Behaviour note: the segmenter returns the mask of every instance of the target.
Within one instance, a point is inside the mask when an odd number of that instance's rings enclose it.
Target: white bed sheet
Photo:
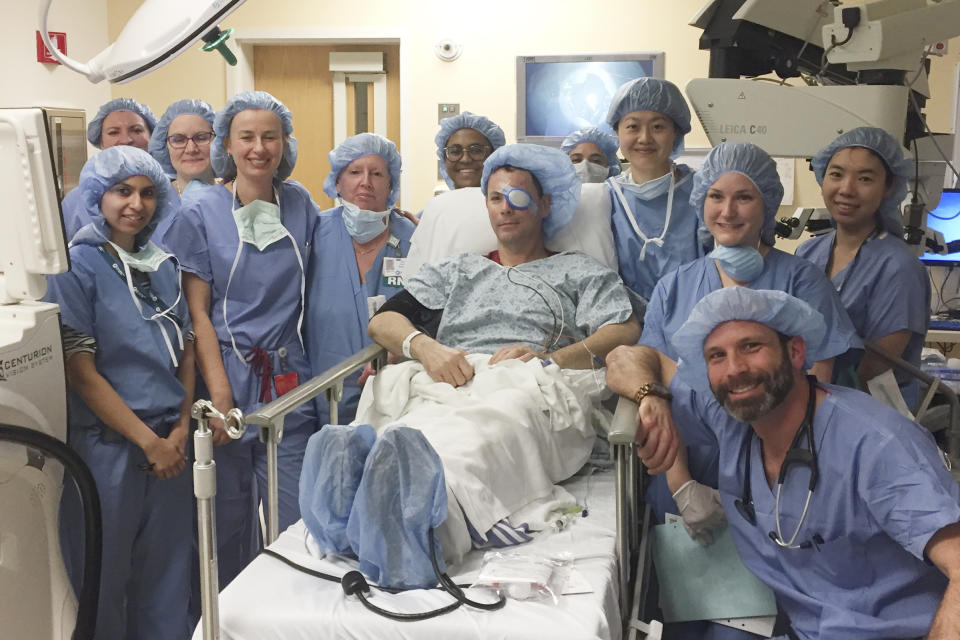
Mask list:
[[[563,486],[588,508],[589,517],[578,519],[564,531],[545,534],[513,550],[548,554],[566,550],[573,554],[575,570],[594,588],[592,593],[561,596],[558,604],[510,600],[500,611],[486,612],[463,606],[449,614],[421,622],[396,622],[367,611],[358,599],[344,596],[339,584],[320,580],[298,571],[269,556],[260,555],[221,593],[219,601],[221,637],[225,639],[302,640],[322,638],[430,640],[437,638],[500,639],[548,638],[552,640],[621,639],[615,547],[615,488],[613,470],[571,478]],[[344,560],[313,557],[307,549],[305,528],[301,520],[284,532],[270,548],[304,566],[337,576],[356,566]],[[382,607],[403,612],[415,612],[440,607],[450,602],[450,596],[437,590],[388,594],[374,590],[372,601]],[[450,568],[450,575],[460,584],[471,583],[478,573],[483,552],[472,550],[460,565]],[[479,601],[485,594],[471,590],[467,593]],[[202,626],[198,626],[193,639],[202,640]]]

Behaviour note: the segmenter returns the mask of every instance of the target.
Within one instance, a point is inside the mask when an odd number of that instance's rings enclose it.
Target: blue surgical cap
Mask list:
[[[211,144],[211,163],[217,176],[227,181],[236,177],[236,165],[225,149],[225,141],[228,137],[233,118],[239,113],[246,110],[264,110],[273,112],[281,121],[283,135],[286,139],[283,157],[276,172],[278,178],[283,181],[290,176],[295,166],[297,158],[297,142],[293,135],[292,114],[286,106],[270,94],[262,91],[249,91],[239,93],[229,100],[225,108],[216,113],[213,127],[216,137]]]
[[[445,163],[444,149],[450,136],[457,131],[463,129],[473,129],[485,136],[494,151],[503,146],[506,142],[505,134],[499,126],[484,116],[465,111],[457,115],[443,120],[440,124],[440,129],[435,138],[435,142],[437,149],[437,155],[440,160],[440,171],[450,189],[455,189],[454,183],[447,173]]]
[[[777,171],[776,162],[762,149],[750,143],[732,142],[724,142],[713,148],[707,156],[702,167],[695,174],[689,201],[697,213],[700,223],[704,224],[704,203],[708,190],[724,174],[732,172],[740,173],[750,179],[762,195],[764,207],[764,219],[761,231],[761,240],[770,247],[775,244],[776,213],[784,194],[784,190]]]
[[[627,82],[619,87],[612,98],[606,120],[608,125],[615,131],[621,119],[627,114],[637,111],[652,111],[666,115],[673,121],[678,131],[674,142],[673,155],[679,154],[683,149],[684,136],[691,131],[691,118],[689,108],[680,90],[671,82],[656,78],[642,77]]]
[[[605,156],[609,167],[608,177],[620,174],[621,169],[617,153],[619,146],[619,140],[617,136],[596,127],[588,127],[573,132],[564,139],[560,147],[561,151],[569,155],[574,148],[580,144],[588,142],[596,144],[601,149]]]
[[[109,226],[101,210],[101,199],[108,189],[117,183],[132,176],[143,175],[153,183],[157,193],[157,205],[153,216],[145,228],[138,233],[133,246],[137,252],[145,246],[159,223],[169,216],[175,215],[179,206],[179,199],[169,179],[158,162],[145,151],[132,146],[120,145],[103,150],[87,161],[82,170],[77,189],[83,210],[92,222],[81,228],[74,237],[71,243],[82,244],[101,244],[110,238]]]
[[[421,431],[401,425],[394,425],[381,432],[367,458],[347,527],[347,535],[354,553],[358,556],[360,570],[384,587],[406,589],[435,587],[438,581],[431,560],[428,535],[434,538],[438,567],[444,570],[442,549],[433,529],[438,528],[447,517],[447,494],[442,462]]]
[[[177,178],[177,171],[172,165],[166,140],[169,128],[173,121],[180,115],[197,115],[205,119],[210,125],[212,131],[215,114],[211,106],[202,100],[190,99],[184,99],[172,103],[164,113],[153,130],[148,146],[148,151],[161,165],[171,178]]]
[[[815,155],[810,162],[819,185],[823,185],[826,169],[833,156],[842,149],[852,147],[862,147],[875,153],[883,162],[892,175],[893,180],[890,192],[881,202],[877,212],[879,225],[885,230],[901,238],[903,231],[903,226],[900,205],[907,193],[907,182],[911,172],[911,161],[904,157],[901,145],[886,131],[873,127],[859,127],[842,134]]]
[[[756,290],[735,285],[716,290],[703,297],[694,307],[685,323],[673,335],[672,342],[679,355],[678,373],[685,382],[696,390],[704,391],[710,388],[706,365],[703,354],[704,342],[717,326],[730,321],[753,321],[764,325],[787,337],[802,336],[807,346],[805,370],[828,355],[813,352],[823,341],[825,326],[823,315],[804,301],[778,290]]]
[[[328,153],[328,159],[331,170],[325,180],[323,188],[326,195],[331,198],[339,197],[336,184],[341,172],[353,161],[368,155],[379,155],[386,163],[391,182],[391,189],[388,195],[387,206],[391,206],[397,202],[400,190],[401,158],[394,143],[383,136],[373,133],[362,133],[347,138],[336,147]]]
[[[327,424],[308,439],[299,484],[299,503],[301,515],[307,528],[323,552],[342,554],[350,553],[351,549],[346,533],[348,520],[361,479],[366,459],[375,441],[376,433],[370,425],[351,426]]]
[[[156,117],[149,107],[130,98],[116,98],[102,105],[95,116],[87,126],[87,139],[93,145],[99,148],[102,142],[102,128],[104,119],[111,113],[117,111],[131,111],[142,117],[147,126],[148,130],[152,133],[157,123]]]
[[[492,173],[501,167],[507,165],[528,171],[536,177],[545,194],[551,197],[550,213],[543,221],[542,230],[545,238],[551,238],[571,221],[580,199],[581,182],[568,156],[559,150],[539,145],[518,143],[504,146],[496,150],[485,160],[481,180],[481,191],[486,197],[488,181]]]

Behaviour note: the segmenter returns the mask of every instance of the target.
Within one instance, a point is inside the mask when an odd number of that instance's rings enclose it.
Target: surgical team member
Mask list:
[[[133,146],[146,151],[152,132],[156,125],[156,118],[151,109],[147,106],[129,98],[116,98],[102,105],[87,127],[87,139],[95,148],[104,149],[119,145]],[[68,243],[80,228],[91,221],[79,200],[79,194],[73,197],[72,192],[67,194],[62,203],[63,219]]]
[[[597,127],[587,127],[573,132],[564,139],[560,149],[569,156],[582,183],[600,183],[622,172],[617,154],[619,140],[616,135],[608,133]]]
[[[393,142],[374,133],[363,133],[348,138],[329,153],[330,172],[323,185],[328,197],[339,199],[339,205],[322,213],[314,234],[308,277],[305,332],[309,360],[315,372],[320,373],[373,343],[366,333],[369,319],[384,302],[402,289],[401,275],[415,225],[392,207],[399,195],[401,158]],[[353,420],[360,392],[357,375],[345,381],[337,422],[345,424]],[[320,402],[320,424],[329,423],[329,408],[325,402]]]
[[[781,290],[805,300],[820,312],[828,326],[820,344],[811,346],[811,350],[823,356],[810,371],[826,382],[831,379],[832,359],[862,345],[848,316],[830,282],[810,262],[774,248],[775,215],[784,193],[773,159],[760,148],[748,143],[721,143],[710,152],[694,180],[690,204],[714,237],[717,248],[710,253],[664,276],[657,285],[647,308],[644,330],[636,350],[653,349],[664,384],[671,384],[679,355],[670,342],[672,335],[686,320],[695,304],[712,291],[731,286]],[[713,485],[708,469],[715,469],[715,449],[692,453],[690,464],[698,480]],[[675,493],[690,478],[680,455],[679,461],[667,476]],[[667,495],[653,501],[655,506],[674,513],[681,511]],[[624,390],[631,395],[635,390]]]
[[[148,150],[161,165],[172,180],[176,190],[181,197],[194,193],[214,183],[215,178],[210,161],[210,145],[214,137],[213,130],[214,110],[203,100],[183,99],[171,104],[160,118],[150,139]],[[174,216],[170,216],[155,232],[154,241],[163,247],[167,228],[173,223]]]
[[[225,181],[188,198],[166,236],[167,244],[180,260],[184,271],[184,287],[197,338],[197,361],[214,405],[223,412],[237,406],[246,414],[312,377],[301,336],[306,269],[318,210],[304,187],[288,179],[296,162],[297,149],[290,110],[267,92],[253,91],[236,94],[216,116],[211,157],[215,172]],[[228,584],[257,552],[258,521],[251,496],[266,496],[266,448],[253,427],[239,440],[231,441],[221,424],[213,423],[214,441],[217,445],[217,527],[221,586]],[[279,524],[282,530],[298,519],[298,480],[306,440],[315,429],[316,417],[313,405],[308,403],[285,417],[283,438],[279,446]]]
[[[505,136],[501,128],[486,117],[465,111],[462,113],[441,121],[440,129],[435,138],[437,149],[437,155],[440,160],[440,171],[451,190],[466,187],[479,187],[485,159],[495,150],[506,144]]]
[[[820,312],[828,328],[818,344],[810,344],[810,351],[819,355],[811,372],[829,382],[835,357],[862,346],[836,292],[820,271],[811,263],[774,248],[775,215],[784,192],[773,159],[760,148],[748,143],[721,143],[709,153],[700,171],[695,176],[689,203],[714,237],[717,247],[711,253],[665,275],[656,286],[647,309],[643,333],[638,346],[631,349],[627,359],[651,357],[660,376],[653,379],[657,384],[645,389],[610,387],[634,399],[640,394],[641,418],[670,408],[664,400],[684,384],[674,375],[680,355],[671,343],[671,337],[686,320],[696,303],[712,291],[732,286],[781,290],[805,300]],[[692,536],[705,543],[710,539],[710,527],[723,517],[716,491],[717,447],[702,444],[681,449],[676,462],[666,475],[653,478],[647,496],[659,521],[669,512],[681,515]],[[645,395],[655,396],[644,403]]]
[[[480,187],[483,163],[492,152],[505,144],[505,137],[501,128],[485,117],[466,111],[440,122],[440,129],[435,138],[441,173],[451,191],[439,193],[420,214],[420,222],[413,236],[405,267],[406,275],[413,276],[424,263],[437,261],[451,255],[450,246],[462,251],[486,252],[492,249],[496,241],[489,227],[484,199]]]
[[[691,130],[689,109],[679,89],[668,81],[652,78],[639,78],[623,84],[612,97],[606,121],[617,134],[621,152],[629,163],[629,170],[606,181],[611,191],[613,232],[618,256],[620,275],[633,295],[635,309],[640,317],[657,281],[665,274],[705,254],[709,248],[709,236],[699,226],[697,215],[689,203],[693,172],[688,166],[675,164],[671,159],[683,150],[683,138]]]
[[[805,374],[811,363],[808,346],[818,344],[825,327],[821,315],[806,303],[783,293],[733,287],[714,292],[700,301],[672,341],[683,363],[678,372],[693,390],[674,399],[675,410],[697,414],[701,418],[679,422],[685,440],[705,438],[720,444],[719,489],[733,538],[742,562],[774,591],[781,612],[790,619],[790,638],[809,639],[925,638],[943,640],[960,638],[960,490],[928,431],[859,391],[821,383]]]
[[[150,139],[148,150],[161,165],[172,180],[177,192],[182,196],[214,183],[215,177],[210,160],[210,146],[214,137],[213,126],[215,115],[211,106],[204,101],[195,99],[183,99],[172,103],[161,117]]]
[[[184,468],[194,382],[194,346],[176,260],[149,241],[154,228],[177,207],[175,191],[158,163],[145,152],[125,145],[105,150],[88,161],[76,192],[91,221],[76,234],[70,249],[71,271],[48,277],[48,300],[59,304],[62,317],[70,407],[69,442],[87,464],[95,479],[102,509],[103,552],[96,639],[182,639],[190,635],[186,611],[189,589],[192,519],[190,471]],[[65,507],[63,529],[76,534],[83,524]]]
[[[836,230],[806,241],[796,250],[796,254],[811,261],[831,279],[861,338],[869,341],[919,367],[921,353],[929,321],[930,285],[925,269],[902,239],[903,228],[899,207],[905,196],[912,163],[904,158],[900,145],[891,135],[878,128],[860,127],[841,135],[812,159],[814,173],[821,186],[825,204],[836,224]],[[856,368],[860,382],[865,383],[890,367],[873,353],[865,352],[859,362],[843,360],[842,364]],[[917,380],[895,371],[900,388],[909,407],[915,408],[919,398]]]

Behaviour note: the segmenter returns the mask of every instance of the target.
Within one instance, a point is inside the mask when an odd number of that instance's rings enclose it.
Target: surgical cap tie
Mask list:
[[[143,315],[143,307],[134,289],[129,256],[131,255],[113,242],[109,242],[116,250],[124,269],[125,279],[130,294],[140,316],[144,319],[156,322],[160,327],[160,332],[164,340],[174,368],[180,365],[171,341],[161,322],[161,318],[170,322],[173,326],[177,336],[179,347],[182,353],[184,346],[183,337],[180,325],[167,315],[177,306],[182,296],[181,273],[179,262],[173,254],[166,254],[152,243],[148,243],[146,247],[138,253],[148,252],[155,255],[157,251],[174,260],[176,270],[178,287],[176,300],[166,309],[156,312],[148,317]]]
[[[227,304],[229,300],[229,291],[232,280],[238,266],[243,248],[247,243],[241,234],[238,225],[238,245],[234,260],[231,266],[223,296],[222,313],[225,328],[229,336],[234,353],[245,366],[247,361],[238,348],[227,318]],[[300,313],[297,324],[297,333],[301,346],[303,346],[302,327],[305,309],[305,266],[298,246],[292,235],[283,227],[286,237],[290,238],[298,262],[301,270],[301,298]],[[233,199],[233,209],[236,213],[239,201],[234,188]],[[280,208],[280,194],[275,190],[275,198]]]
[[[626,216],[638,237],[644,242],[638,257],[638,262],[642,262],[645,258],[647,247],[651,242],[661,248],[664,246],[664,239],[669,230],[669,226],[672,215],[672,210],[675,186],[675,170],[672,164],[669,174],[669,185],[663,231],[659,237],[650,238],[641,230],[617,180],[613,179],[608,181],[628,215]]]

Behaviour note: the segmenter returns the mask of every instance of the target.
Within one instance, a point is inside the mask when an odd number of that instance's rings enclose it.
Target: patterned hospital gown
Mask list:
[[[583,339],[605,325],[626,322],[632,313],[629,298],[617,274],[589,256],[573,252],[565,252],[513,267],[504,267],[481,255],[463,254],[425,265],[405,285],[406,290],[429,309],[444,309],[436,339],[443,344],[473,353],[493,353],[500,347],[513,344],[523,344],[538,351],[552,351]]]

